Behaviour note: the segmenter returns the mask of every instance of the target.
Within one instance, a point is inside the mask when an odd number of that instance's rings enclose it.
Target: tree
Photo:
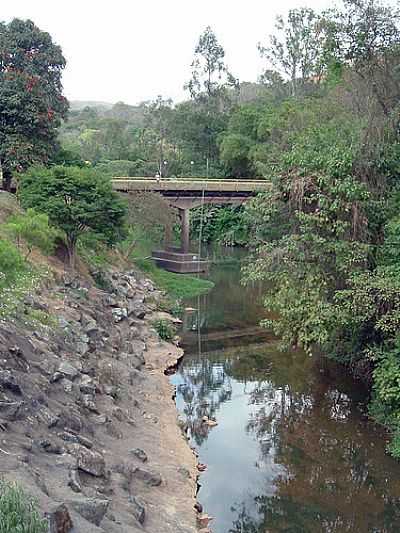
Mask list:
[[[23,241],[27,251],[24,258],[27,259],[32,252],[33,248],[37,247],[47,254],[53,252],[56,233],[55,229],[49,225],[48,215],[41,213],[37,213],[32,209],[28,209],[26,213],[18,214],[11,217],[3,227],[6,233],[12,236],[15,240],[19,249]]]
[[[192,98],[201,100],[224,96],[228,87],[233,88],[238,87],[238,81],[230,72],[224,61],[225,56],[225,52],[223,48],[218,42],[217,37],[209,25],[201,35],[195,50],[195,55],[192,64],[192,78],[185,86],[189,91]]]
[[[67,167],[58,166],[48,169],[41,167],[34,167],[21,177],[20,197],[23,207],[28,208],[33,207],[38,211],[47,214],[51,223],[58,227],[64,232],[69,256],[70,266],[74,268],[75,249],[78,238],[85,232],[92,231],[101,236],[107,244],[111,245],[117,242],[124,234],[123,226],[126,213],[126,206],[117,194],[113,192],[110,180],[98,175],[91,169],[84,169],[76,167]]]
[[[262,57],[280,73],[290,81],[292,95],[297,94],[300,86],[308,81],[320,81],[323,68],[323,58],[325,35],[321,18],[311,9],[307,8],[290,10],[286,21],[281,15],[276,18],[276,26],[277,34],[269,37],[270,43],[266,47],[259,43],[258,48]],[[271,71],[267,69],[268,79],[271,79]]]
[[[68,107],[67,101],[62,94],[61,74],[65,66],[65,61],[60,47],[54,44],[49,34],[40,30],[31,20],[14,19],[10,24],[0,23],[0,174],[2,173],[3,187],[9,190],[14,170],[20,172],[33,163],[46,162],[57,147],[57,128],[60,124],[61,119],[65,118]]]
[[[154,132],[155,148],[155,152],[157,153],[158,167],[158,173],[160,177],[164,177],[167,172],[167,163],[165,159],[165,152],[169,127],[170,119],[172,111],[172,100],[169,99],[165,100],[159,95],[155,101],[146,103],[145,106],[144,119],[145,127],[149,128]]]

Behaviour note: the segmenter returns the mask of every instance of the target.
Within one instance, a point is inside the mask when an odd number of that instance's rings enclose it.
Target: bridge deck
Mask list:
[[[221,193],[251,195],[260,192],[264,192],[270,189],[270,182],[266,180],[258,180],[244,179],[240,180],[226,179],[215,179],[187,178],[171,179],[165,178],[158,180],[154,178],[140,178],[116,177],[112,179],[112,183],[114,190],[123,192],[136,191],[154,191],[166,194],[181,193],[194,193],[204,191],[208,193]]]

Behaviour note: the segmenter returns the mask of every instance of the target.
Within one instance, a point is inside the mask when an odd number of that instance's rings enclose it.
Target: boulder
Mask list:
[[[141,468],[142,467],[138,467],[133,469],[132,473],[133,477],[142,481],[147,485],[153,487],[161,485],[162,481],[161,475],[158,472]]]
[[[104,477],[106,472],[106,468],[105,461],[103,455],[96,451],[90,450],[82,446],[77,447],[77,467],[81,470],[96,477]]]
[[[17,382],[16,377],[9,370],[5,370],[0,372],[0,385],[3,389],[8,390],[12,392],[17,395],[21,395],[22,391],[20,386]]]
[[[146,516],[146,510],[144,504],[135,496],[131,495],[130,497],[129,495],[129,500],[132,505],[131,504],[131,509],[132,513],[138,522],[142,525],[144,524]]]
[[[134,448],[136,449],[131,449],[130,452],[133,455],[142,462],[147,462],[148,458],[148,457],[145,451],[139,448]]]
[[[64,361],[59,365],[58,369],[58,373],[60,373],[72,380],[78,376],[79,374],[79,370],[74,366],[68,362]]]
[[[94,498],[87,498],[83,499],[70,500],[67,504],[84,518],[97,526],[99,526],[108,509],[110,503],[109,500],[98,499]]]
[[[126,308],[118,307],[116,307],[112,309],[112,311],[113,319],[115,323],[121,322],[123,320],[128,317],[128,312]]]
[[[47,518],[49,526],[49,533],[68,533],[73,527],[73,523],[68,510],[67,506],[63,503],[57,503],[51,505],[45,514],[46,519]]]

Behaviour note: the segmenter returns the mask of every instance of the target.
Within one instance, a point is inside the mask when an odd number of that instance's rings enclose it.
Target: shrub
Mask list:
[[[9,483],[4,481],[0,481],[0,529],[1,533],[45,533],[49,530],[47,520],[41,518],[37,509],[37,505],[34,500],[24,493],[24,491],[14,483]]]
[[[153,326],[162,340],[169,341],[173,339],[176,333],[176,329],[174,325],[169,321],[164,319],[158,319],[153,322]]]
[[[27,248],[26,258],[31,254],[33,247],[37,247],[43,252],[48,255],[53,252],[55,240],[57,234],[56,230],[49,225],[49,220],[47,215],[43,213],[38,213],[33,209],[29,209],[24,213],[12,216],[7,223],[3,227],[5,232],[9,234],[15,241],[19,249],[23,240]]]
[[[5,240],[0,238],[0,288],[7,286],[13,282],[24,269],[25,263],[21,255],[13,244]]]

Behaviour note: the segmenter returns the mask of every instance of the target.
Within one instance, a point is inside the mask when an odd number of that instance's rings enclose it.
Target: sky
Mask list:
[[[0,20],[7,22],[15,17],[33,20],[39,28],[49,32],[56,43],[60,45],[67,60],[67,66],[63,75],[64,92],[68,99],[100,101],[112,103],[119,101],[134,105],[161,95],[179,101],[187,96],[182,86],[190,79],[190,65],[198,38],[207,25],[211,25],[226,53],[226,62],[233,74],[241,81],[255,81],[261,72],[263,64],[257,50],[257,42],[267,42],[268,35],[273,32],[276,14],[285,14],[292,8],[306,6],[318,10],[333,4],[328,0],[240,0],[115,0],[104,2],[89,0],[68,0],[64,2],[53,0],[1,0]]]

